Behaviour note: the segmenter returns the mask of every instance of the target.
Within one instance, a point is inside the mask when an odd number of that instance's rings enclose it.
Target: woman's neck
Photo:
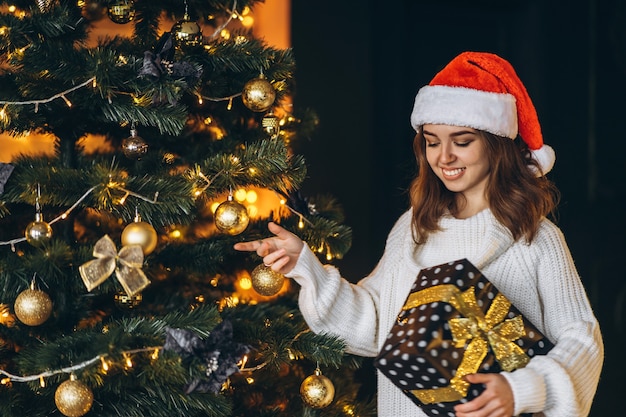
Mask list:
[[[456,218],[461,219],[465,219],[471,217],[490,207],[486,199],[468,199],[463,197],[459,195],[457,202],[458,211],[455,215]]]

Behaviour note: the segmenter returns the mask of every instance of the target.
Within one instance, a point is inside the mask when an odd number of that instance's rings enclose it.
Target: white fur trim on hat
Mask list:
[[[411,125],[417,131],[423,124],[439,124],[468,127],[489,132],[501,136],[513,139],[517,137],[518,131],[518,124],[516,102],[515,97],[510,94],[489,92],[462,87],[438,86],[425,86],[421,88],[416,96],[413,110],[411,116]]]

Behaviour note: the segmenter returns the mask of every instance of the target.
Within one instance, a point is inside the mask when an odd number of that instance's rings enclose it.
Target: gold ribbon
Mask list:
[[[114,272],[128,296],[132,296],[144,289],[150,282],[141,269],[143,263],[144,257],[142,249],[140,245],[132,245],[124,246],[118,254],[114,243],[108,235],[106,235],[96,242],[93,252],[93,257],[99,258],[87,262],[79,267],[79,271],[88,292],[95,288],[107,279]]]
[[[470,383],[464,380],[464,376],[478,371],[483,360],[491,347],[498,362],[503,370],[510,371],[524,366],[528,363],[529,357],[514,341],[525,335],[523,319],[520,315],[510,319],[504,320],[512,304],[498,292],[485,315],[478,306],[473,286],[464,292],[454,285],[438,285],[411,294],[402,309],[406,311],[417,306],[437,302],[445,302],[451,304],[465,317],[449,319],[449,324],[456,347],[467,346],[461,362],[449,386],[435,389],[410,390],[423,404],[457,401],[465,397],[469,389]]]

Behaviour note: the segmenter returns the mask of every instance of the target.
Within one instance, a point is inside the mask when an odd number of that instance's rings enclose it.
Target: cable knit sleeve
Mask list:
[[[597,386],[603,362],[603,344],[599,327],[575,267],[573,260],[561,231],[551,223],[545,220],[537,237],[531,246],[531,254],[535,259],[537,289],[543,311],[543,322],[541,326],[545,335],[556,345],[547,355],[534,357],[526,367],[510,373],[503,373],[509,382],[514,392],[515,404],[515,415],[531,412],[542,412],[547,417],[580,417],[588,415]]]
[[[333,266],[322,264],[308,246],[304,245],[296,266],[287,276],[293,279],[301,286],[299,296],[299,307],[309,327],[316,333],[330,334],[339,337],[345,341],[349,353],[365,356],[374,356],[378,353],[377,338],[379,327],[379,318],[378,309],[381,289],[389,283],[383,272],[388,271],[391,265],[398,262],[402,237],[410,227],[408,213],[400,218],[388,236],[385,252],[375,268],[367,277],[354,284],[341,277],[339,270]]]

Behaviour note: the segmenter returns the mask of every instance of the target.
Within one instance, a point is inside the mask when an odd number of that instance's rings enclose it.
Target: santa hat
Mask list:
[[[423,124],[440,124],[469,127],[489,132],[501,136],[514,139],[519,135],[528,146],[544,174],[551,170],[555,161],[554,149],[544,143],[536,111],[525,87],[509,62],[494,54],[477,52],[464,52],[456,57],[433,78],[429,85],[422,87],[417,94],[411,116],[411,123],[416,132]]]

